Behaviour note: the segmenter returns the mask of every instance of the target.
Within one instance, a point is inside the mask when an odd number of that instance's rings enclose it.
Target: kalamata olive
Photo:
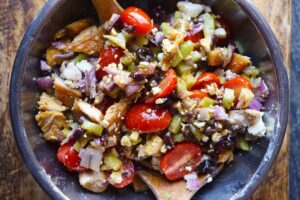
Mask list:
[[[154,56],[154,55],[150,48],[146,47],[140,47],[136,52],[138,59],[141,61],[151,62],[153,60]]]
[[[204,174],[212,174],[216,169],[218,165],[215,161],[208,159],[205,160],[199,165],[197,169],[199,173]]]
[[[138,81],[142,81],[146,79],[146,76],[145,75],[138,72],[132,72],[130,75],[130,77],[134,79],[134,80],[140,82]]]
[[[163,140],[165,145],[169,148],[173,147],[174,146],[174,142],[171,136],[171,133],[170,132],[166,132],[163,136]]]
[[[226,136],[224,136],[220,139],[221,140],[214,145],[214,150],[215,148],[216,152],[221,153],[227,151],[225,150],[229,150],[234,149],[235,146],[237,141],[236,136],[231,133],[230,133]]]
[[[209,126],[204,130],[204,134],[208,136],[210,136],[216,132],[216,129]]]
[[[153,19],[154,23],[158,24],[159,23],[165,21],[166,21],[167,17],[167,13],[166,12],[161,6],[162,5],[157,5],[155,6],[154,6],[151,12],[151,18]]]
[[[84,131],[80,128],[77,128],[74,133],[73,136],[74,139],[78,140],[84,135]]]

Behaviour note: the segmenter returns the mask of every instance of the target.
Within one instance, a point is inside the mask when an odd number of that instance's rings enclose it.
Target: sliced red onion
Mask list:
[[[199,23],[195,25],[194,25],[190,31],[191,36],[192,35],[195,35],[203,30],[204,26],[204,24],[203,23]]]
[[[195,191],[199,189],[201,187],[199,181],[198,182],[198,177],[196,173],[194,172],[191,173],[186,175],[185,174],[184,178],[187,182],[187,186],[186,184],[187,189],[191,191]]]
[[[39,88],[44,91],[52,88],[53,86],[53,81],[50,76],[45,76],[47,77],[41,77],[37,78],[37,80],[36,81]]]
[[[59,49],[59,50],[64,48],[65,46],[65,44],[61,42],[52,42],[51,45],[57,49]]]
[[[100,166],[102,163],[103,153],[105,149],[103,148],[96,149],[91,147],[88,147],[85,149],[82,148],[79,153],[79,157],[81,158],[80,166],[90,169],[91,169],[98,172],[100,171]]]
[[[110,20],[104,23],[103,28],[107,31],[109,32],[114,26],[120,18],[120,15],[116,14],[113,14],[110,19]]]
[[[61,54],[57,54],[52,57],[56,59],[58,58],[65,59],[72,57],[73,55],[74,57],[74,52],[67,52],[69,53]]]
[[[158,31],[160,32],[157,32],[153,35],[149,35],[148,37],[150,41],[154,44],[158,46],[161,45],[162,42],[165,37],[163,33],[164,32]]]
[[[96,78],[95,69],[92,69],[92,70],[85,73],[86,88],[86,92],[92,99],[96,97],[97,93],[96,88],[96,80],[97,82]]]
[[[232,61],[234,53],[235,47],[232,45],[230,43],[227,49],[227,52],[224,60],[223,67],[225,67]]]
[[[126,96],[128,96],[128,97],[135,93],[139,92],[144,87],[141,85],[128,85],[125,90]]]
[[[261,97],[266,98],[269,96],[269,91],[268,87],[263,79],[262,81],[261,79],[260,87],[259,85],[259,90]]]
[[[262,107],[262,105],[255,97],[250,103],[248,107],[250,109],[260,111]]]
[[[43,72],[51,72],[51,68],[47,63],[46,61],[42,60],[40,62],[40,70]]]
[[[228,116],[226,113],[224,108],[219,106],[215,106],[213,107],[214,109],[214,118],[217,120],[227,120]]]
[[[122,71],[116,68],[109,67],[105,67],[104,70],[105,71],[113,76],[113,80],[115,84],[119,86],[121,89],[125,89],[125,87],[131,83],[132,83],[133,79],[130,77],[130,73],[125,71]]]

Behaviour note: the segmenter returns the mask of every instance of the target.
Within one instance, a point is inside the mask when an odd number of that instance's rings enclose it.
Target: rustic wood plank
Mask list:
[[[15,55],[17,49],[23,35],[29,24],[40,9],[45,4],[46,0],[0,0],[0,61],[1,65],[0,70],[0,128],[1,132],[0,137],[0,193],[1,199],[17,199],[32,200],[49,199],[32,178],[23,164],[14,141],[9,118],[8,107],[8,89],[10,73]],[[253,2],[263,14],[273,29],[280,43],[284,53],[287,65],[289,66],[290,59],[289,55],[290,45],[290,31],[291,27],[290,20],[290,0],[253,0]],[[288,195],[288,147],[289,137],[288,133],[286,139],[276,163],[265,182],[261,185],[257,192],[254,194],[252,199],[258,200],[263,199],[287,199]]]

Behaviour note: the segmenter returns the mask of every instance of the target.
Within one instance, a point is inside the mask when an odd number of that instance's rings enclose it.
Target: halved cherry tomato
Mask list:
[[[226,88],[233,89],[235,94],[235,95],[236,100],[239,96],[240,92],[242,89],[243,88],[247,88],[251,90],[252,90],[252,86],[249,80],[248,80],[242,76],[237,76],[239,77],[236,77],[232,79],[231,79],[224,83],[224,88]]]
[[[208,85],[209,85],[213,83],[216,83],[219,88],[220,86],[220,80],[218,76],[213,73],[209,72],[203,72],[205,73],[201,74],[197,80],[197,81],[192,88],[192,90],[201,89],[205,88],[207,84]]]
[[[159,85],[158,86],[161,90],[161,92],[155,95],[154,96],[147,99],[146,99],[145,103],[150,104],[154,103],[156,99],[165,97],[172,93],[172,92],[175,88],[177,84],[177,77],[176,72],[172,69],[168,69]]]
[[[153,23],[147,13],[140,9],[135,7],[127,7],[121,14],[120,19],[123,24],[127,24],[126,25],[135,27],[134,32],[136,34],[141,35],[145,35],[149,33],[153,27]]]
[[[181,143],[176,146],[171,150],[161,159],[160,163],[160,167],[163,172],[167,178],[167,179],[172,180],[176,180],[181,178],[185,175],[194,171],[196,167],[200,164],[202,156],[202,152],[201,147],[193,143]]]
[[[138,104],[140,105],[135,105],[131,108],[130,108],[126,114],[125,119],[125,124],[128,129],[135,131],[139,131],[143,133],[155,133],[163,130],[167,128],[169,125],[171,121],[171,115],[168,110],[163,109],[155,107],[154,105],[142,104]]]
[[[197,99],[202,99],[209,96],[208,94],[199,90],[193,90],[191,96],[190,94],[190,98]]]
[[[103,68],[108,66],[108,65],[113,63],[118,64],[119,64],[121,58],[125,55],[122,49],[118,47],[114,47],[111,46],[104,48],[101,52],[99,56],[99,63],[100,67],[96,72],[96,76],[98,80],[101,80],[103,77],[104,76],[108,74],[103,70]]]
[[[218,38],[218,40],[217,45],[221,46],[225,46],[229,44],[232,32],[231,33],[231,28],[227,21],[222,17],[221,17],[217,19],[217,21],[220,25],[220,27],[225,29],[226,33],[226,37],[224,38]]]
[[[57,154],[57,160],[61,162],[71,171],[82,171],[86,169],[82,167],[81,168],[80,163],[81,159],[80,158],[77,151],[73,149],[73,144],[74,146],[75,141],[71,141],[71,142],[65,144],[59,147]]]
[[[204,35],[203,32],[200,32],[194,35],[189,34],[183,39],[186,41],[190,40],[191,41],[194,43],[195,43],[199,42],[203,37],[204,39]]]
[[[115,187],[118,188],[123,188],[132,183],[135,175],[135,171],[133,162],[130,160],[126,158],[125,157],[122,161],[122,165],[120,170],[122,177],[122,182],[117,184],[118,183],[112,185]]]

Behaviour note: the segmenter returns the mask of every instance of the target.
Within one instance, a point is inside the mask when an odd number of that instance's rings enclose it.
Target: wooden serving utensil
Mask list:
[[[214,177],[222,170],[223,166],[222,164],[221,166],[217,168],[215,172],[211,175],[203,175],[198,177],[199,185],[200,186],[198,190],[191,191],[186,188],[187,183],[186,182],[186,181],[182,179],[175,181],[170,182],[164,177],[160,174],[156,172],[149,170],[150,171],[142,170],[138,171],[138,174],[141,179],[147,184],[154,194],[158,200],[189,200],[196,194],[199,189],[203,187],[206,183],[210,182],[210,180],[209,179]]]
[[[124,10],[119,4],[116,0],[92,0],[92,2],[94,6],[95,7],[100,21],[104,22],[110,19],[113,14],[122,14],[120,13]]]

